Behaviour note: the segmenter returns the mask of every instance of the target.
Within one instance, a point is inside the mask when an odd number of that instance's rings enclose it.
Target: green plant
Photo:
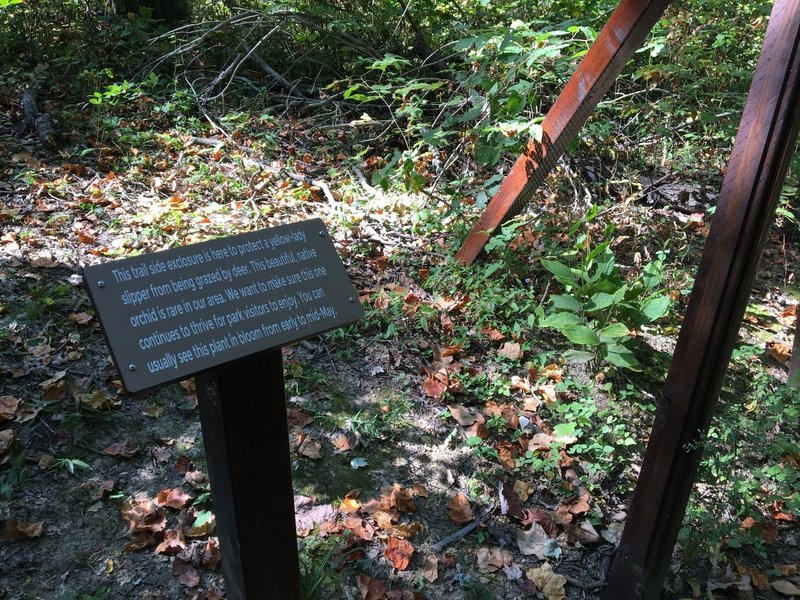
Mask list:
[[[556,329],[571,342],[589,350],[569,350],[564,355],[565,360],[578,361],[603,360],[615,366],[639,371],[642,367],[633,352],[633,338],[631,332],[645,324],[654,322],[667,314],[671,303],[669,296],[659,289],[663,278],[664,254],[646,265],[639,276],[627,279],[623,277],[611,247],[613,243],[613,226],[608,225],[603,232],[604,240],[594,247],[588,230],[576,236],[572,252],[554,258],[542,259],[542,264],[563,287],[563,294],[552,294],[547,317],[541,309],[539,326]],[[577,222],[569,233],[570,238],[595,218],[599,211],[597,207],[591,207],[585,218]],[[565,264],[565,259],[574,266]]]
[[[69,473],[74,474],[76,470],[91,470],[91,466],[82,460],[74,458],[68,458],[58,458],[54,460],[52,466],[56,468],[65,468]]]
[[[349,553],[345,551],[343,537],[325,539],[317,536],[312,536],[302,541],[299,548],[300,578],[300,596],[302,600],[320,600],[325,593],[330,593],[333,581],[337,576],[337,572],[348,559]]]
[[[11,452],[8,463],[9,468],[0,473],[0,505],[7,503],[12,499],[15,489],[23,484],[27,477],[27,470],[25,466],[25,462],[26,456],[24,452]]]

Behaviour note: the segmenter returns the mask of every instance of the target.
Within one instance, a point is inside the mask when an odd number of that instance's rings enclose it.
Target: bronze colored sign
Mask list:
[[[357,321],[364,315],[354,289],[321,220],[314,219],[89,267],[84,270],[84,279],[106,335],[113,357],[128,391],[134,392],[160,385],[266,349],[274,348]]]

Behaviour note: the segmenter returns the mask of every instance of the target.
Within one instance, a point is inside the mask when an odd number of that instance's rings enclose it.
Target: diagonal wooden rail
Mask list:
[[[618,551],[612,567],[610,580],[604,596],[607,600],[658,599],[702,453],[702,447],[752,287],[757,268],[798,133],[800,121],[800,0],[776,0],[726,173],[714,217],[660,403]]]
[[[542,124],[543,133],[541,141],[531,140],[526,151],[521,154],[471,231],[456,255],[456,260],[465,266],[471,264],[481,251],[491,235],[503,222],[519,213],[524,207],[603,97],[672,0],[622,0],[613,13],[546,116]]]

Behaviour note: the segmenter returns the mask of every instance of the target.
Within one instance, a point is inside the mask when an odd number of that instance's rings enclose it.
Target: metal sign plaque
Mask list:
[[[321,219],[256,231],[85,268],[84,278],[126,389],[133,392],[161,385],[257,352],[282,346],[359,320],[364,315],[356,294]]]

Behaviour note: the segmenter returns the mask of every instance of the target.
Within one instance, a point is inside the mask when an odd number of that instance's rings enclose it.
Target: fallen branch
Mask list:
[[[491,504],[488,508],[481,513],[477,518],[460,530],[431,546],[432,552],[439,553],[447,546],[463,538],[478,527],[489,517],[496,507],[495,504]]]
[[[292,83],[287,80],[271,67],[259,54],[255,52],[255,48],[251,48],[247,42],[243,41],[239,43],[247,53],[247,55],[259,65],[263,71],[273,78],[290,96],[298,96],[305,99],[305,95],[301,91],[297,89],[297,85]]]
[[[262,161],[249,157],[246,161],[257,167],[273,174],[288,178],[299,183],[303,183],[318,188],[322,191],[329,203],[334,204],[336,200],[327,184],[323,181],[311,178],[310,176],[289,172],[273,167]],[[197,137],[192,137],[193,142],[204,145],[216,147],[223,146],[226,142],[216,139]],[[251,156],[255,154],[255,150],[235,143],[229,140],[227,143],[231,144],[237,149]]]

